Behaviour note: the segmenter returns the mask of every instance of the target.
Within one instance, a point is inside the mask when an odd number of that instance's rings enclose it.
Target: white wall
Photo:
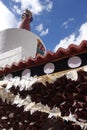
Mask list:
[[[36,56],[37,44],[37,38],[41,39],[38,37],[38,36],[31,32],[23,29],[19,29],[13,28],[15,29],[10,29],[4,30],[0,32],[0,46],[1,54],[3,51],[3,53],[16,48],[18,47],[22,47],[23,55],[25,57],[31,57],[29,56],[34,57]]]

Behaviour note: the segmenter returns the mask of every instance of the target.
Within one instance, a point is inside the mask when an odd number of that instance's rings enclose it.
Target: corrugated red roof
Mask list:
[[[87,52],[87,41],[85,40],[83,41],[82,41],[80,45],[71,44],[67,49],[61,48],[58,49],[57,52],[53,53],[55,52],[48,51],[44,56],[40,55],[39,54],[36,58],[32,58],[30,57],[26,60],[21,60],[18,64],[14,62],[11,66],[8,66],[8,65],[4,68],[0,68],[0,75],[1,75],[15,71],[20,70],[22,69],[31,67],[40,65],[46,63],[51,62],[57,60],[63,59],[67,57],[79,54],[86,52]]]

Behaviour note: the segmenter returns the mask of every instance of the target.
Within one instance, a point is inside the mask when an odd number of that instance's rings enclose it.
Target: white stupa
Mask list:
[[[30,31],[30,22],[34,19],[32,18],[32,14],[29,10],[25,9],[27,10],[24,12],[22,16],[22,20],[18,28],[7,29],[2,31],[0,31],[0,43],[1,49],[0,47],[1,52],[0,57],[0,67],[5,67],[5,65],[10,65],[14,62],[18,63],[21,59],[27,58],[31,57],[34,58],[39,54],[44,55],[46,53],[46,49],[41,39],[35,34]]]

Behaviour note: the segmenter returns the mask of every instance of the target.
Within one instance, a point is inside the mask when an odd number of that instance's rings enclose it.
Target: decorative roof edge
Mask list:
[[[87,40],[83,40],[80,44],[80,45],[71,44],[67,49],[61,48],[60,48],[55,52],[48,51],[44,56],[40,55],[38,55],[38,56],[34,58],[30,57],[28,59],[22,60],[21,60],[18,64],[14,62],[11,66],[6,65],[5,68],[0,68],[0,75],[3,75],[11,72],[16,71],[27,68],[32,67],[33,67],[43,64],[54,61],[60,60],[65,58],[71,56],[87,52]]]

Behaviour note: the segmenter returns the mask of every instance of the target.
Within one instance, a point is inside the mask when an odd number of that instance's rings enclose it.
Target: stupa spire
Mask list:
[[[28,30],[29,32],[30,30],[30,21],[31,23],[33,19],[32,14],[30,10],[26,9],[24,13],[22,15],[22,20],[19,26],[19,28]]]

